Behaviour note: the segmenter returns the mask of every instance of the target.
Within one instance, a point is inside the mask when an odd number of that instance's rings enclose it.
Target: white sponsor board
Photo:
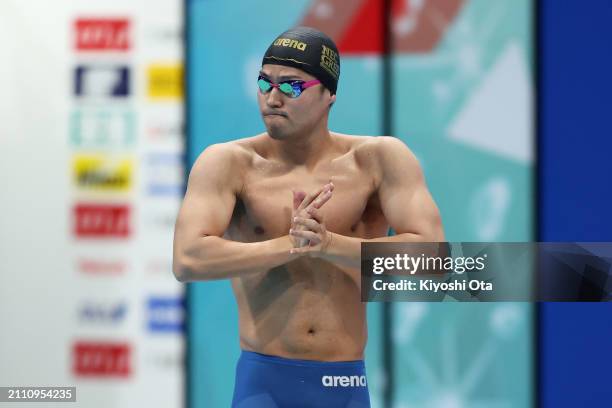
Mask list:
[[[58,0],[50,3],[9,0],[0,3],[0,147],[2,186],[0,205],[0,308],[0,384],[7,386],[76,386],[77,402],[57,406],[105,407],[184,407],[184,379],[183,286],[173,279],[171,269],[173,224],[165,221],[152,225],[150,220],[174,219],[181,199],[183,101],[176,78],[182,67],[182,3],[177,0],[164,0],[152,3],[141,0]],[[164,170],[173,177],[159,175]]]

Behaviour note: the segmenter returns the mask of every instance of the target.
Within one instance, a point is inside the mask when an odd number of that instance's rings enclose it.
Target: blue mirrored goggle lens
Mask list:
[[[267,81],[263,79],[259,79],[257,82],[260,89],[263,93],[265,93],[269,91],[272,87],[270,83]]]
[[[285,94],[289,96],[294,97],[294,89],[291,84],[287,83],[282,83],[280,84],[279,85],[279,89]]]

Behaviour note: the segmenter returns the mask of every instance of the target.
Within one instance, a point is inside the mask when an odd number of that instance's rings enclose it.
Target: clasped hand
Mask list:
[[[330,182],[310,194],[300,191],[293,191],[293,201],[291,227],[289,231],[289,235],[294,247],[290,252],[294,254],[303,254],[316,255],[326,251],[331,241],[331,233],[327,231],[323,217],[320,208],[331,199],[334,186],[332,182]]]

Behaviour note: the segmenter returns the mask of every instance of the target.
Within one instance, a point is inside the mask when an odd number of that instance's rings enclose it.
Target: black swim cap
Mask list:
[[[338,50],[334,42],[325,33],[309,27],[297,27],[286,31],[277,37],[273,43],[269,46],[262,60],[262,65],[267,64],[283,65],[298,68],[312,75],[323,83],[325,87],[329,89],[332,95],[336,93],[340,70],[340,63]]]

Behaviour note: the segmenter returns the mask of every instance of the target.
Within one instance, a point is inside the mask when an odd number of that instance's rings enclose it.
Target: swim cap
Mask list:
[[[329,89],[332,95],[336,93],[340,70],[340,63],[338,51],[334,42],[325,33],[309,27],[297,27],[286,31],[277,37],[273,43],[269,46],[262,60],[262,65],[267,64],[283,65],[298,68],[312,75],[319,80],[325,87]]]

